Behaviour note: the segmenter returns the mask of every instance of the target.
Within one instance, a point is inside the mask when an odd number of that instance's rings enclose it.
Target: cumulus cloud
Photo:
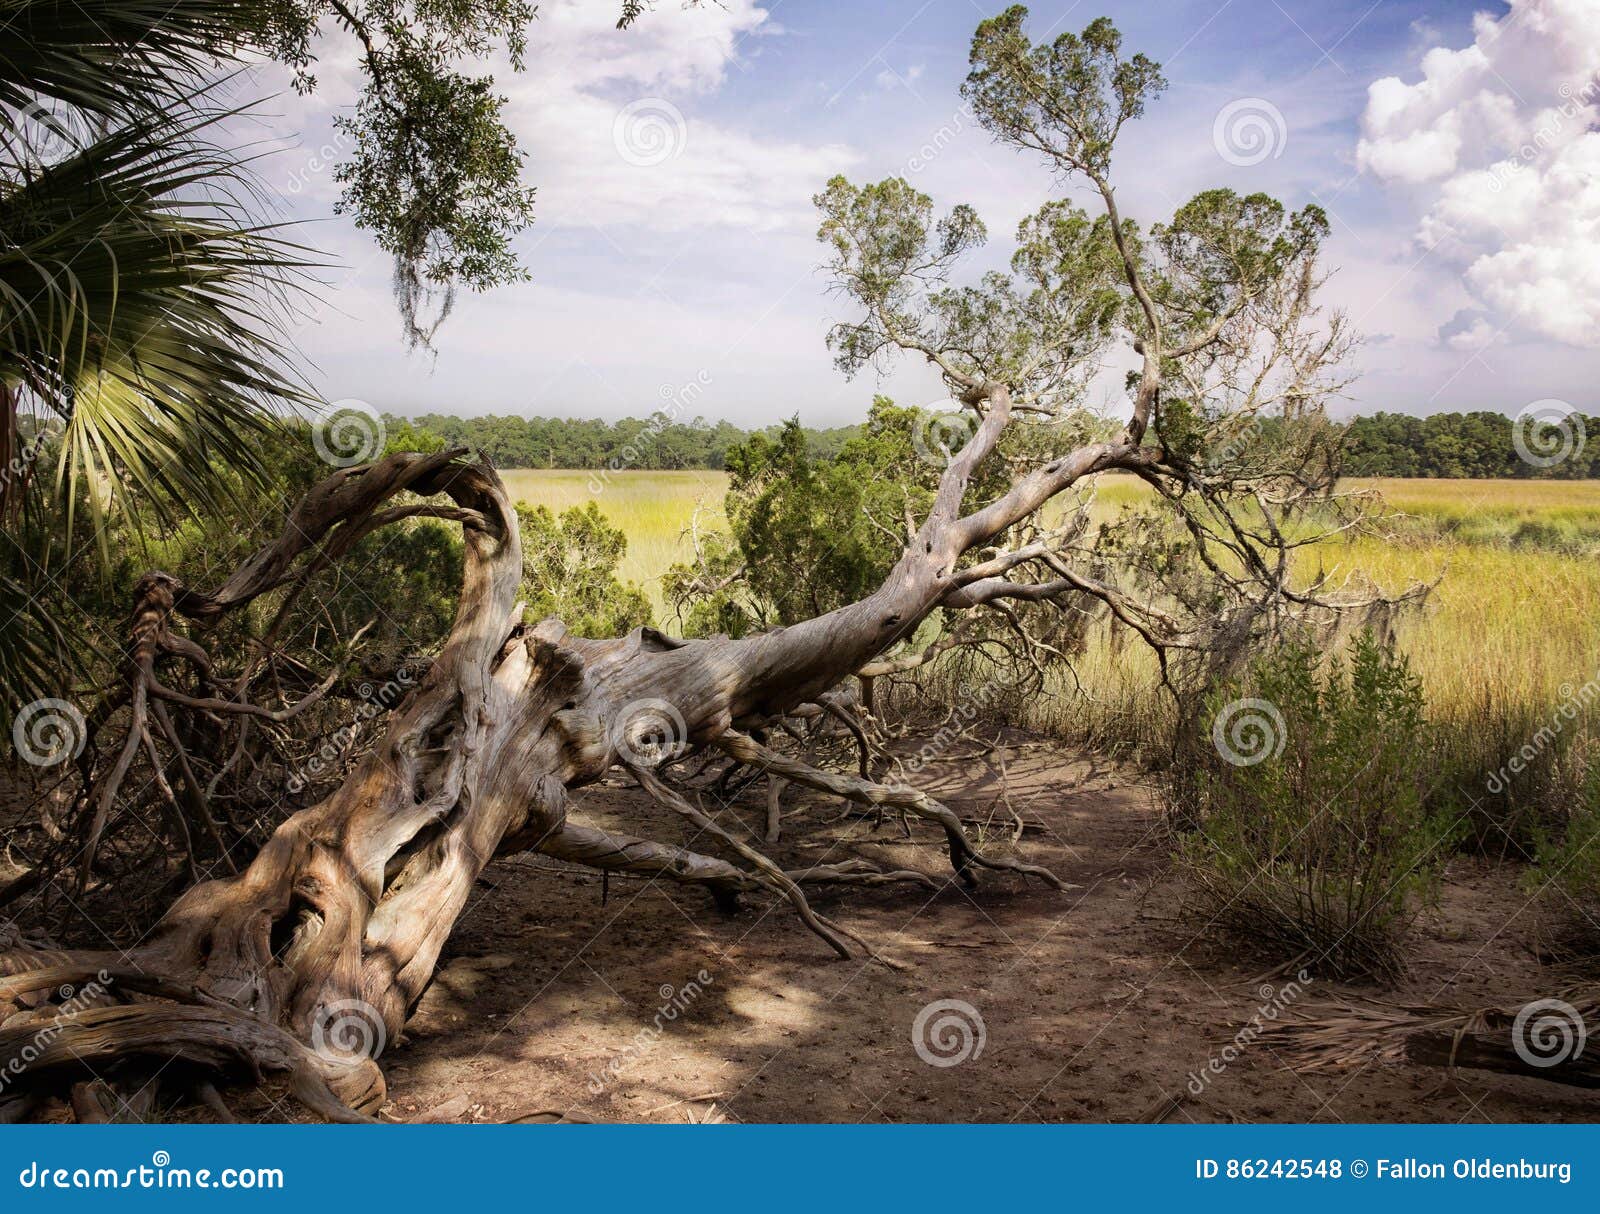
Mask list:
[[[1462,309],[1453,318],[1439,329],[1439,339],[1449,349],[1467,352],[1475,352],[1486,348],[1496,340],[1498,332],[1487,316],[1480,310]]]
[[[887,66],[876,74],[874,81],[879,90],[890,91],[899,88],[912,89],[913,85],[925,72],[925,64],[912,64],[902,72]]]
[[[718,96],[752,70],[764,42],[784,33],[758,0],[721,0],[689,8],[674,4],[657,6],[624,32],[615,29],[617,5],[589,0],[543,0],[530,31],[525,70],[516,73],[502,55],[483,65],[507,99],[505,118],[527,156],[524,178],[537,188],[536,231],[570,228],[632,228],[655,232],[734,228],[757,233],[811,224],[810,198],[827,178],[860,162],[851,147],[764,130],[743,117],[724,118]],[[330,167],[347,157],[351,148],[333,128],[331,116],[354,103],[362,80],[358,44],[330,22],[317,46],[318,92],[302,96],[287,88],[287,72],[268,61],[258,65],[253,81],[262,91],[278,93],[266,115],[238,125],[240,143],[266,136],[282,145],[261,170],[288,200],[327,212],[340,192]]]
[[[857,162],[844,146],[802,142],[757,131],[740,130],[712,116],[711,98],[755,55],[761,40],[781,33],[756,0],[730,0],[688,9],[661,5],[625,32],[616,31],[613,7],[586,0],[557,0],[541,4],[527,71],[515,76],[496,74],[506,85],[509,121],[530,150],[530,175],[540,189],[540,223],[548,226],[627,225],[671,232],[721,225],[762,232],[811,222],[809,198],[830,175]]]
[[[1499,18],[1480,13],[1473,21],[1474,43],[1461,49],[1434,47],[1422,56],[1418,81],[1387,77],[1370,85],[1357,158],[1363,171],[1416,191],[1422,213],[1416,229],[1417,242],[1459,265],[1469,292],[1493,315],[1472,326],[1476,336],[1441,331],[1441,338],[1462,349],[1505,326],[1581,347],[1600,347],[1600,0],[1510,0],[1511,9]]]

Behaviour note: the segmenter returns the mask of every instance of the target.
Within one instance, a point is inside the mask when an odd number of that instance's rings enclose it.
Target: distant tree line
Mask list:
[[[389,417],[390,434],[402,429],[485,452],[501,468],[634,468],[646,470],[723,469],[730,449],[742,447],[756,434],[776,440],[781,426],[745,429],[726,421],[676,421],[660,411],[648,419],[626,418],[616,422],[587,419],[507,416],[459,417],[432,413],[409,419]],[[1350,475],[1437,478],[1532,478],[1586,479],[1600,477],[1600,417],[1574,416],[1560,433],[1550,429],[1541,446],[1537,428],[1523,423],[1524,447],[1537,455],[1563,454],[1559,461],[1544,467],[1523,459],[1514,440],[1517,423],[1503,414],[1483,412],[1441,413],[1427,417],[1385,412],[1354,418],[1345,427],[1346,472]],[[862,424],[829,428],[800,427],[808,453],[815,459],[834,460],[847,441],[864,433]]]
[[[699,416],[689,421],[676,421],[660,411],[647,419],[627,418],[611,423],[602,420],[509,416],[458,417],[430,413],[409,419],[386,418],[391,435],[402,429],[437,437],[447,446],[463,445],[484,452],[497,466],[508,468],[564,468],[571,469],[634,468],[646,470],[723,469],[727,450],[747,442],[755,433],[777,436],[779,425],[749,431],[724,420],[712,424]],[[848,439],[862,432],[860,424],[829,429],[803,428],[808,448],[816,458],[832,459]]]
[[[1436,478],[1544,478],[1581,479],[1600,477],[1600,417],[1571,415],[1560,430],[1549,426],[1542,436],[1532,418],[1519,424],[1499,413],[1481,411],[1466,413],[1440,413],[1426,417],[1384,412],[1352,419],[1345,427],[1345,470],[1349,475]],[[1545,467],[1524,459],[1514,438],[1520,429],[1524,447],[1537,457],[1562,457]]]

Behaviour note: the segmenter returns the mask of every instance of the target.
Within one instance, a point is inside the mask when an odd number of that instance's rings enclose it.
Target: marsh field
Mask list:
[[[1573,696],[1600,667],[1600,481],[1432,479],[1364,479],[1347,482],[1347,487],[1375,491],[1384,534],[1324,545],[1316,557],[1333,573],[1362,571],[1390,590],[1415,582],[1437,583],[1424,605],[1396,621],[1397,640],[1422,679],[1432,717],[1441,724],[1480,733],[1486,760],[1497,743],[1509,744],[1524,725],[1531,734],[1555,705]],[[620,575],[641,585],[661,612],[660,574],[689,553],[690,529],[720,526],[727,474],[709,471],[613,472],[513,469],[504,474],[515,497],[559,511],[592,500],[629,537]],[[1086,705],[1036,704],[1029,725],[1062,727],[1115,753],[1148,736],[1142,722],[1156,701],[1154,667],[1137,653],[1091,650],[1084,656],[1086,685],[1104,689]],[[1111,475],[1098,486],[1098,510],[1109,514],[1144,497],[1146,489],[1131,477]]]

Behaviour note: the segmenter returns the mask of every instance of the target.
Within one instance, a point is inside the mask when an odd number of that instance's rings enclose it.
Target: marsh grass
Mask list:
[[[607,471],[511,469],[501,473],[514,499],[530,505],[545,505],[558,515],[564,510],[592,502],[628,537],[628,549],[618,569],[622,579],[637,583],[649,597],[662,624],[661,577],[673,563],[688,559],[693,545],[687,534],[698,509],[702,527],[724,527],[723,501],[728,481],[727,473],[701,470],[679,471]]]
[[[1396,641],[1420,681],[1431,726],[1430,802],[1461,817],[1470,846],[1495,854],[1532,856],[1542,832],[1559,822],[1585,782],[1600,740],[1590,703],[1515,772],[1507,768],[1582,688],[1600,675],[1600,481],[1387,480],[1349,481],[1349,487],[1376,490],[1387,517],[1380,533],[1320,546],[1304,558],[1338,575],[1362,571],[1389,590],[1420,582],[1438,582],[1426,604],[1395,622]],[[1140,643],[1124,630],[1109,625],[1092,634],[1072,677],[1060,677],[1049,695],[1019,700],[1011,713],[1018,722],[1159,768],[1172,759],[1174,707],[1158,687],[1156,664]],[[504,474],[515,496],[557,510],[592,500],[630,539],[621,573],[643,587],[661,615],[660,576],[690,552],[685,533],[699,508],[702,525],[721,526],[726,474],[705,471],[592,473],[581,471],[512,470]],[[1148,488],[1132,477],[1107,474],[1094,486],[1094,513],[1101,520],[1148,499]],[[957,687],[973,673],[951,665],[933,676],[928,691]]]

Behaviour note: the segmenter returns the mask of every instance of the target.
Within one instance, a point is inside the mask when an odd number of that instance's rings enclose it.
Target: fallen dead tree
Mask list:
[[[968,94],[988,128],[1095,186],[1107,211],[1098,221],[1056,201],[1023,223],[1013,272],[958,289],[947,275],[983,231],[968,208],[935,222],[929,200],[898,179],[859,188],[837,179],[817,199],[834,282],[859,314],[831,335],[842,368],[853,373],[894,350],[925,359],[944,377],[964,442],[926,445],[942,470],[919,518],[906,513],[903,552],[866,597],[806,621],[740,638],[680,639],[646,628],[609,640],[573,636],[559,620],[524,621],[516,600],[523,567],[516,512],[496,471],[459,450],[397,455],[330,475],[290,510],[281,533],[213,588],[153,570],[137,582],[122,679],[88,715],[97,741],[86,750],[70,832],[80,881],[92,879],[99,847],[141,762],[171,819],[192,839],[215,832],[210,796],[221,773],[249,756],[248,731],[286,727],[339,684],[339,669],[274,706],[253,692],[296,595],[373,531],[423,517],[461,527],[466,561],[454,625],[339,786],[281,822],[242,870],[194,882],[130,951],[8,952],[0,964],[0,1062],[26,1059],[0,1097],[0,1117],[28,1115],[39,1100],[70,1092],[80,1116],[95,1116],[93,1091],[175,1089],[222,1112],[219,1083],[279,1073],[311,1108],[337,1120],[363,1117],[385,1094],[375,1057],[418,1003],[478,876],[495,857],[529,851],[596,869],[699,884],[723,900],[756,889],[788,901],[800,921],[840,957],[868,947],[846,927],[814,912],[803,887],[931,880],[849,862],[790,872],[719,825],[670,771],[678,760],[717,751],[754,772],[927,823],[943,834],[954,876],[971,883],[980,870],[1060,886],[1047,870],[978,848],[954,811],[916,788],[872,780],[862,731],[855,773],[827,772],[762,740],[797,714],[851,716],[840,684],[893,671],[930,615],[981,613],[1034,666],[1051,654],[1030,629],[1038,611],[1102,612],[1155,649],[1167,677],[1176,661],[1202,672],[1227,666],[1262,637],[1303,618],[1388,603],[1365,584],[1336,586],[1326,573],[1295,578],[1295,553],[1360,522],[1336,483],[1322,410],[1349,342],[1342,317],[1318,318],[1316,257],[1327,222],[1313,207],[1293,216],[1272,200],[1210,190],[1145,239],[1119,216],[1106,175],[1115,134],[1162,85],[1153,63],[1123,58],[1108,22],[1030,50],[1016,10],[979,28]],[[569,820],[572,792],[620,770],[707,852]],[[1140,478],[1162,523],[1099,529],[1049,514],[1066,493],[1110,470]],[[1114,424],[1081,408],[1082,390],[1109,342],[1128,338],[1140,362],[1127,420]],[[213,653],[203,642],[223,620],[270,593],[282,602],[248,653]],[[62,990],[89,984],[95,996],[65,1011]]]

